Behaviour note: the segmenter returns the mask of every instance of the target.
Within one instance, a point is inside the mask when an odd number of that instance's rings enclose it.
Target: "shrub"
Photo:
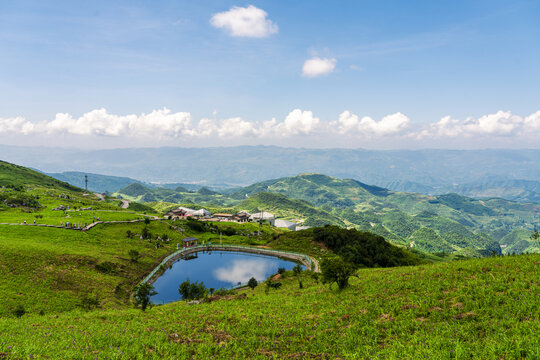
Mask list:
[[[215,290],[213,294],[215,296],[221,296],[232,295],[236,292],[232,289],[229,289],[221,288],[216,290]]]
[[[96,264],[95,266],[96,270],[105,274],[110,274],[115,273],[116,264],[109,262],[102,262],[104,263]]]
[[[18,304],[14,310],[13,309],[13,314],[17,317],[19,318],[26,314],[26,311],[23,305],[22,304]]]
[[[97,308],[100,306],[100,302],[98,296],[96,295],[85,295],[81,300],[80,304],[78,305],[83,309],[89,311],[93,309]]]
[[[253,277],[251,277],[248,282],[247,284],[253,291],[254,289],[258,284],[257,280]]]
[[[199,232],[203,232],[205,231],[205,227],[203,223],[195,219],[189,218],[187,219],[186,225],[193,231]]]
[[[140,253],[136,250],[132,249],[128,251],[128,256],[129,256],[131,261],[133,262],[137,262],[140,257]]]
[[[302,268],[300,264],[296,264],[298,265],[294,266],[292,270],[293,270],[294,275],[298,275],[302,272]]]
[[[286,270],[285,268],[281,267],[279,268],[278,269],[278,273],[280,274],[284,274]]]
[[[151,296],[156,295],[157,293],[152,285],[147,283],[142,283],[138,285],[137,285],[135,289],[135,301],[136,305],[140,305],[142,311],[145,311],[147,307],[151,304],[150,300]]]
[[[181,283],[178,290],[183,299],[187,301],[190,300],[194,300],[199,299],[205,296],[207,291],[205,285],[201,282],[192,282],[188,279],[182,283]]]
[[[350,277],[354,275],[355,271],[352,265],[345,262],[342,258],[338,257],[334,257],[322,260],[321,267],[323,278],[323,282],[331,285],[335,282],[340,290],[344,289],[349,285],[348,281]]]

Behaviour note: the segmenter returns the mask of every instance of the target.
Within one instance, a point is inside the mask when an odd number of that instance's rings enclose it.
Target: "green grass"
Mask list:
[[[193,306],[181,302],[155,307],[144,313],[139,310],[72,312],[56,316],[31,314],[18,318],[0,318],[0,352],[9,358],[18,358],[93,359],[221,358],[226,359],[266,358],[365,359],[369,358],[448,359],[534,359],[540,357],[540,329],[538,303],[539,290],[537,265],[540,260],[538,255],[521,256],[462,261],[412,267],[360,270],[358,279],[353,278],[350,287],[341,292],[317,283],[306,273],[300,276],[305,288],[299,289],[297,278],[288,273],[282,288],[265,293],[263,284],[253,290],[242,290],[248,296]]]

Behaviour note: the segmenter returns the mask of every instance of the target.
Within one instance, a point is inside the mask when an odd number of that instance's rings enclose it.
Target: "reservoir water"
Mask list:
[[[280,267],[290,270],[295,266],[295,262],[276,257],[240,252],[220,251],[200,252],[189,256],[197,256],[188,260],[181,259],[172,264],[172,267],[166,270],[153,284],[154,288],[159,293],[151,298],[153,303],[160,304],[181,300],[181,296],[178,292],[179,285],[187,279],[191,281],[202,281],[207,288],[229,288],[246,283],[252,276],[260,282],[266,280],[269,276],[276,273]]]

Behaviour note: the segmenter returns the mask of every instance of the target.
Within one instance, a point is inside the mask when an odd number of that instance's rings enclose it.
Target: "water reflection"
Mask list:
[[[178,292],[179,285],[188,278],[192,281],[202,281],[207,288],[229,288],[240,283],[245,284],[251,277],[255,277],[258,281],[264,280],[269,276],[277,272],[279,266],[289,270],[297,264],[293,262],[275,257],[237,252],[198,252],[197,257],[189,260],[180,260],[174,263],[171,268],[166,270],[153,284],[158,294],[152,297],[153,302],[159,304],[180,300],[181,298]]]
[[[221,267],[214,270],[214,276],[219,280],[231,283],[231,284],[246,283],[252,276],[259,281],[266,280],[267,274],[273,269],[273,261],[266,259],[246,259],[244,260],[234,260],[231,264],[226,267]]]

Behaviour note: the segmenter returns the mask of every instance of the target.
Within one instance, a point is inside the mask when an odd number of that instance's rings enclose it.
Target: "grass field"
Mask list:
[[[166,256],[174,251],[182,238],[194,236],[205,242],[262,246],[305,253],[320,259],[332,252],[306,232],[288,232],[264,225],[260,236],[258,225],[214,222],[173,221],[156,219],[148,222],[100,224],[87,231],[19,225],[0,225],[0,359],[246,359],[250,358],[301,359],[540,359],[540,254],[451,261],[445,256],[417,253],[426,265],[358,270],[349,287],[341,291],[320,283],[312,273],[286,274],[280,289],[268,291],[262,283],[254,291],[242,289],[235,294],[212,302],[189,306],[184,302],[156,306],[144,312],[134,308],[131,299],[133,287]],[[1,180],[16,187],[1,186],[0,223],[36,222],[58,225],[62,222],[90,223],[94,216],[104,222],[158,216],[142,206],[143,213],[120,209],[118,199],[100,199],[30,173],[34,182],[28,189],[20,179],[25,170],[17,167],[15,180],[5,176]],[[421,228],[400,228],[401,218],[397,217],[386,225],[413,233]],[[141,256],[135,261],[129,256],[129,250],[136,250]],[[51,210],[60,205],[71,206],[69,211]],[[21,307],[27,312],[21,317],[16,317],[15,310]]]
[[[26,315],[19,319],[0,318],[0,353],[6,358],[102,359],[154,359],[169,358],[184,359],[229,358],[366,359],[370,358],[409,359],[540,359],[539,278],[540,255],[524,255],[442,263],[412,267],[361,270],[348,288],[341,292],[317,283],[307,272],[297,278],[290,274],[284,279],[282,289],[265,292],[264,285],[260,285],[253,291],[245,290],[232,299],[191,306],[181,302],[155,307],[145,312],[138,310],[116,310],[66,313],[58,315]],[[299,289],[299,279],[304,285]]]

